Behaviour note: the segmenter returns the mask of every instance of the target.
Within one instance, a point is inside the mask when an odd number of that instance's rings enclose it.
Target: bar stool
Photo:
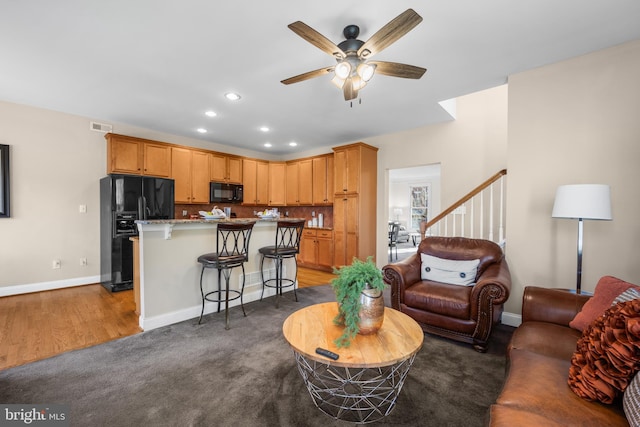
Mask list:
[[[277,222],[275,246],[268,246],[260,248],[258,252],[262,255],[260,266],[261,279],[263,284],[261,301],[264,294],[265,287],[269,287],[276,288],[276,307],[279,307],[279,298],[282,294],[282,287],[294,286],[293,290],[296,302],[298,301],[295,286],[297,278],[297,261],[296,256],[299,252],[299,246],[305,221],[304,220],[288,221],[283,220]],[[283,278],[282,268],[283,266],[283,260],[289,258],[293,258],[295,263],[296,271],[293,279]],[[275,264],[276,278],[265,280],[263,266],[265,258],[273,259]]]
[[[228,302],[239,298],[244,316],[246,317],[242,300],[245,283],[245,273],[244,264],[248,259],[248,251],[251,234],[255,222],[246,223],[221,223],[217,224],[216,243],[216,252],[202,255],[196,260],[203,265],[200,278],[200,286],[202,297],[202,308],[198,325],[202,320],[206,301],[218,302],[218,313],[220,310],[220,302],[225,301],[225,329],[229,330]],[[213,268],[218,270],[218,289],[205,294],[202,278],[206,268]],[[242,269],[242,284],[239,290],[229,290],[229,280],[232,268],[240,266]],[[225,290],[221,290],[221,278],[223,274],[225,279]]]

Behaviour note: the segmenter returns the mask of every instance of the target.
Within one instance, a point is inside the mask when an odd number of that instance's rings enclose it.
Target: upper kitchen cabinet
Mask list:
[[[304,159],[296,161],[287,162],[286,167],[286,203],[288,206],[303,205],[313,205],[312,191],[311,191],[314,182],[313,175],[313,159]]]
[[[244,158],[242,161],[242,180],[244,196],[243,197],[243,205],[268,205],[268,196],[269,164],[268,162]]]
[[[286,203],[286,164],[279,162],[269,162],[268,190],[269,204],[271,206],[284,206]]]
[[[167,178],[171,176],[171,149],[169,145],[144,139],[109,133],[105,135],[107,142],[107,174],[117,173],[143,175],[147,175]]]
[[[172,162],[173,178],[175,182],[175,202],[187,204],[205,204],[209,203],[209,166],[210,154],[202,151],[192,150],[186,148],[172,147]]]
[[[330,155],[315,157],[312,160],[312,205],[332,205],[334,200],[334,155]]]
[[[220,153],[213,153],[211,159],[211,164],[210,181],[239,184],[242,183],[243,178],[242,173],[242,158],[235,156],[231,156]]]
[[[362,163],[361,148],[360,144],[353,144],[347,146],[334,148],[334,178],[335,194],[357,194],[359,190]]]

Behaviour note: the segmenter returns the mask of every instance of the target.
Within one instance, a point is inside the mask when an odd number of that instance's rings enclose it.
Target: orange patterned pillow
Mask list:
[[[632,287],[640,289],[640,287],[611,276],[604,276],[598,282],[595,289],[593,297],[588,300],[584,305],[582,309],[574,318],[569,325],[573,328],[583,332],[594,320],[600,316],[610,307],[617,296],[628,289]]]
[[[640,298],[629,301],[619,303],[609,309],[591,325],[587,328],[578,342],[576,351],[572,356],[568,382],[571,389],[579,396],[590,401],[599,401],[603,403],[612,403],[615,398],[623,392],[640,366]]]

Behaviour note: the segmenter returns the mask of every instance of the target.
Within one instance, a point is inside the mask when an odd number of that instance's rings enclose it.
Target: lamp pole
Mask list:
[[[578,229],[577,252],[577,276],[576,293],[581,295],[581,286],[582,264],[582,257],[583,235],[583,219],[578,217]]]

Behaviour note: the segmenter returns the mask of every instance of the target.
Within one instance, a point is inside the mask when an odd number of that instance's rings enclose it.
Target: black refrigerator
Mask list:
[[[133,288],[133,244],[129,238],[138,234],[136,220],[170,219],[174,219],[174,181],[169,179],[128,175],[112,174],[100,179],[100,211],[101,279],[101,284],[110,291],[119,291]]]

